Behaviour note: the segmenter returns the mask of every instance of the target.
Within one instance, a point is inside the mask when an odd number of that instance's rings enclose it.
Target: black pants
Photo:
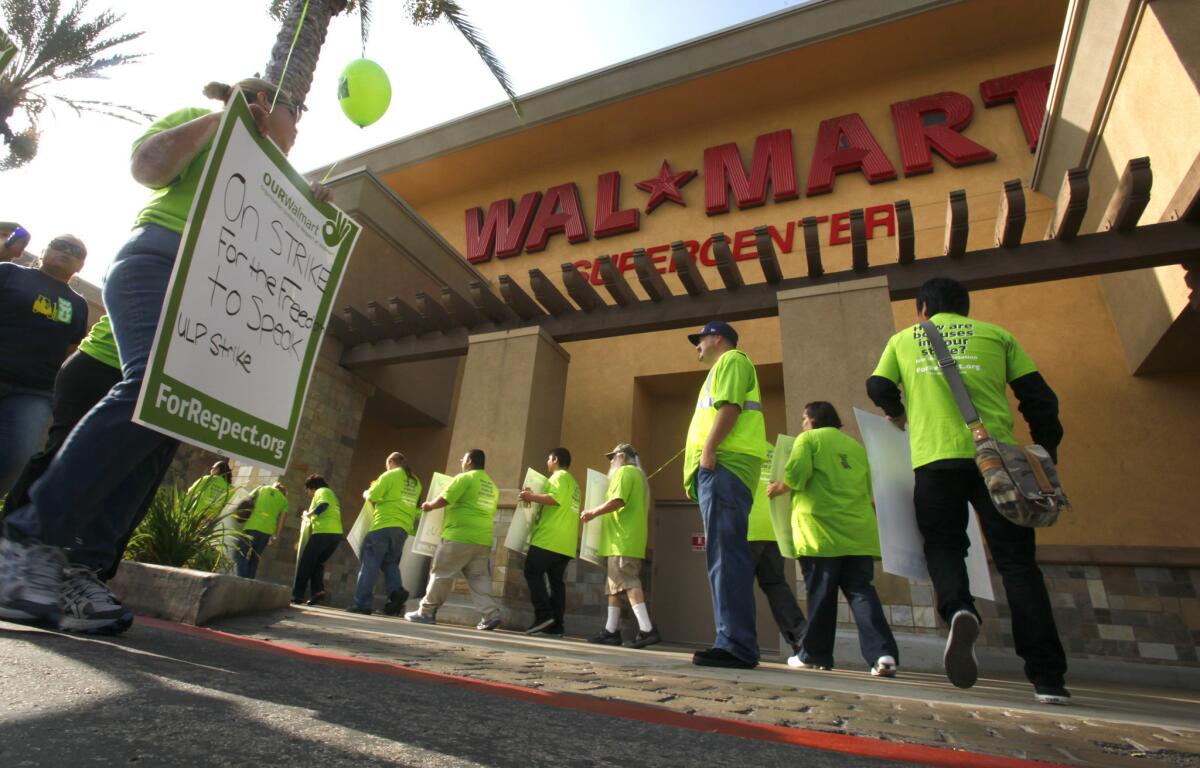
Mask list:
[[[958,468],[916,468],[914,498],[918,525],[924,538],[924,552],[935,592],[939,614],[947,623],[957,610],[967,609],[976,613],[965,563],[969,542],[966,532],[968,501],[979,514],[980,524],[994,563],[1002,578],[1012,618],[1013,636],[1017,654],[1024,660],[1026,677],[1035,684],[1062,685],[1066,669],[1066,657],[1058,635],[1047,589],[1035,559],[1036,547],[1034,529],[1012,524],[995,510],[982,478],[973,464]]]
[[[531,546],[526,556],[524,574],[530,593],[535,612],[535,624],[550,618],[555,621],[554,629],[561,629],[563,625],[566,597],[564,574],[572,558],[566,555],[537,547]],[[547,580],[550,586],[547,592]]]
[[[754,565],[757,584],[767,598],[772,614],[780,632],[795,652],[799,652],[801,640],[805,634],[806,620],[786,579],[784,561],[776,541],[749,541],[751,555]]]
[[[293,600],[303,600],[307,590],[311,598],[325,591],[324,580],[324,563],[333,555],[343,538],[343,534],[327,533],[312,534],[300,556],[293,592]]]
[[[255,579],[262,553],[271,539],[271,535],[261,531],[252,530],[244,532],[248,538],[239,538],[236,546],[235,559],[237,576],[251,579]]]
[[[44,448],[30,459],[5,501],[3,516],[29,503],[29,490],[45,471],[64,443],[77,422],[95,406],[121,378],[121,371],[77,350],[61,366],[56,376],[52,405],[52,418]],[[108,525],[81,532],[74,545],[66,547],[71,563],[84,565],[97,571],[101,580],[107,580],[115,574],[129,539],[145,514],[178,446],[173,441],[154,454],[156,476],[143,500]]]
[[[806,585],[809,614],[809,622],[799,654],[803,662],[833,667],[839,591],[845,595],[857,628],[862,656],[868,665],[873,666],[881,656],[891,656],[899,663],[898,646],[883,613],[880,599],[872,584],[874,573],[873,557],[852,555],[835,557],[799,557]]]

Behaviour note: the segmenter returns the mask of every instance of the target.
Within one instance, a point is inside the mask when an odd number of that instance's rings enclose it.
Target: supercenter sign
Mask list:
[[[574,244],[640,230],[641,215],[652,215],[665,201],[686,207],[682,189],[700,173],[701,169],[674,169],[664,160],[657,174],[634,185],[648,195],[645,208],[620,208],[620,171],[609,171],[598,175],[591,234],[577,183],[571,182],[524,194],[516,201],[506,198],[465,211],[467,258],[471,264],[544,251],[555,234]],[[758,135],[747,169],[738,145],[732,142],[709,147],[703,151],[702,170],[706,214],[712,216],[765,205],[769,195],[773,203],[799,199],[800,193],[791,128]],[[961,92],[945,91],[889,105],[903,172],[906,177],[932,172],[934,152],[955,168],[996,160],[996,153],[964,134],[975,112],[971,99]],[[872,184],[898,179],[898,171],[860,114],[854,112],[820,122],[804,191],[810,196],[831,193],[838,174],[860,172]],[[986,107],[1012,103],[1031,151],[1037,146],[1053,68],[1048,66],[980,82],[981,97]],[[894,234],[894,212],[889,204],[865,209],[868,238],[881,229],[889,236]],[[849,211],[817,218],[830,221],[830,245],[849,242]],[[730,241],[735,257],[754,258],[753,230],[737,231]],[[797,222],[769,228],[778,248],[791,252]],[[692,258],[709,265],[711,241],[684,241]],[[663,272],[669,270],[666,244],[645,249]],[[575,263],[597,283],[596,266],[589,259]],[[628,252],[614,259],[622,269],[633,268]]]

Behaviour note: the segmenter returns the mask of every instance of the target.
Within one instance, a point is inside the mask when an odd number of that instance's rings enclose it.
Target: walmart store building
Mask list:
[[[294,489],[310,471],[324,473],[342,500],[348,530],[360,495],[393,449],[406,453],[421,476],[455,469],[465,449],[483,447],[498,485],[515,490],[527,466],[542,467],[549,447],[568,446],[579,478],[617,442],[632,441],[652,470],[679,451],[704,373],[684,335],[705,314],[735,318],[743,347],[759,367],[768,434],[798,432],[804,402],[827,398],[847,417],[853,406],[873,410],[862,386],[889,335],[914,321],[911,276],[949,249],[968,251],[949,274],[969,274],[973,256],[1012,232],[1019,198],[1025,202],[1021,245],[993,253],[973,285],[972,313],[1013,330],[1061,398],[1066,437],[1059,456],[1075,511],[1038,539],[1061,634],[1071,655],[1196,665],[1200,634],[1200,347],[1186,264],[1197,257],[1193,202],[1200,184],[1200,15],[1193,0],[824,0],[598,71],[524,97],[522,122],[503,104],[339,161],[335,197],[365,228],[335,306],[348,308],[326,342],[306,407],[304,430],[285,481]],[[705,644],[713,636],[698,512],[685,498],[676,464],[654,478],[649,587],[652,612],[667,640]],[[877,583],[897,632],[939,633],[929,587],[882,575]],[[568,633],[590,633],[602,619],[603,573],[577,562],[569,570]],[[498,547],[493,582],[511,627],[531,618],[518,556]],[[1129,161],[1149,156],[1153,182],[1132,232],[1113,231],[1105,207],[1124,182],[1125,199],[1146,187],[1145,168]],[[284,583],[292,577],[296,518],[260,573]],[[346,547],[332,561],[334,590],[348,596],[358,563]],[[1079,265],[1157,248],[1159,256],[1091,270]],[[987,645],[1012,645],[1007,620],[984,622]],[[1059,267],[1038,272],[1048,229]],[[759,242],[768,240],[781,274],[761,267]],[[405,580],[420,594],[420,558],[409,558]],[[760,607],[760,637],[776,636],[765,604]],[[507,491],[500,518],[510,518],[516,494]],[[746,285],[727,287],[731,262]],[[988,604],[984,616],[1007,616],[1003,604]],[[1062,230],[1077,224],[1081,235],[1067,245]],[[676,269],[671,243],[693,268]],[[241,482],[264,479],[243,467]],[[824,275],[811,269],[815,247]],[[911,250],[915,264],[896,265]]]

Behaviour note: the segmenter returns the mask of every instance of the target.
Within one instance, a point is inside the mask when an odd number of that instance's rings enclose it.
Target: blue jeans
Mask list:
[[[40,448],[52,411],[52,392],[45,390],[37,390],[14,386],[0,381],[0,495],[6,494],[11,490],[29,459]]]
[[[270,541],[271,535],[261,531],[252,530],[244,532],[248,538],[240,538],[237,543],[235,553],[236,575],[243,578],[255,579],[261,555]]]
[[[717,635],[712,647],[723,649],[745,662],[755,664],[759,661],[753,589],[755,566],[747,539],[749,514],[753,499],[747,486],[731,471],[718,463],[714,471],[698,468],[696,486],[706,537],[706,555]]]
[[[802,661],[816,665],[833,667],[839,590],[845,595],[857,628],[862,656],[868,665],[873,666],[881,656],[890,655],[899,663],[900,658],[897,644],[883,613],[880,599],[872,584],[874,573],[873,557],[869,556],[848,555],[835,557],[800,557],[800,566],[806,585],[809,614],[808,626],[803,638],[799,655]]]
[[[399,565],[407,535],[404,529],[397,526],[370,531],[364,539],[361,551],[361,564],[354,596],[354,603],[357,608],[372,608],[372,595],[378,572],[382,570],[388,596],[401,589],[402,583]]]
[[[131,422],[158,323],[181,235],[152,224],[135,230],[110,267],[103,294],[122,362],[122,378],[77,424],[40,480],[30,489],[30,502],[5,519],[5,536],[18,541],[33,540],[59,547],[70,547],[79,539],[94,547],[96,552],[114,551],[143,507],[178,444],[176,440]],[[73,562],[79,562],[73,553],[67,552]]]

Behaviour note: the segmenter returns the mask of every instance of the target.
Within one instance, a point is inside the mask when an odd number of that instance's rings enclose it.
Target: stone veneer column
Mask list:
[[[502,546],[516,503],[515,491],[521,486],[527,466],[544,472],[546,454],[560,443],[569,354],[539,327],[470,336],[455,413],[446,473],[459,473],[461,456],[476,447],[486,451],[486,471],[503,491],[495,525],[493,593],[503,606],[506,625],[519,625],[530,612],[522,570],[523,558]],[[439,619],[475,622],[479,617],[471,611],[461,615],[450,603],[439,614]],[[465,583],[458,583],[455,592],[465,594]],[[452,602],[462,605],[466,600],[457,594]]]

